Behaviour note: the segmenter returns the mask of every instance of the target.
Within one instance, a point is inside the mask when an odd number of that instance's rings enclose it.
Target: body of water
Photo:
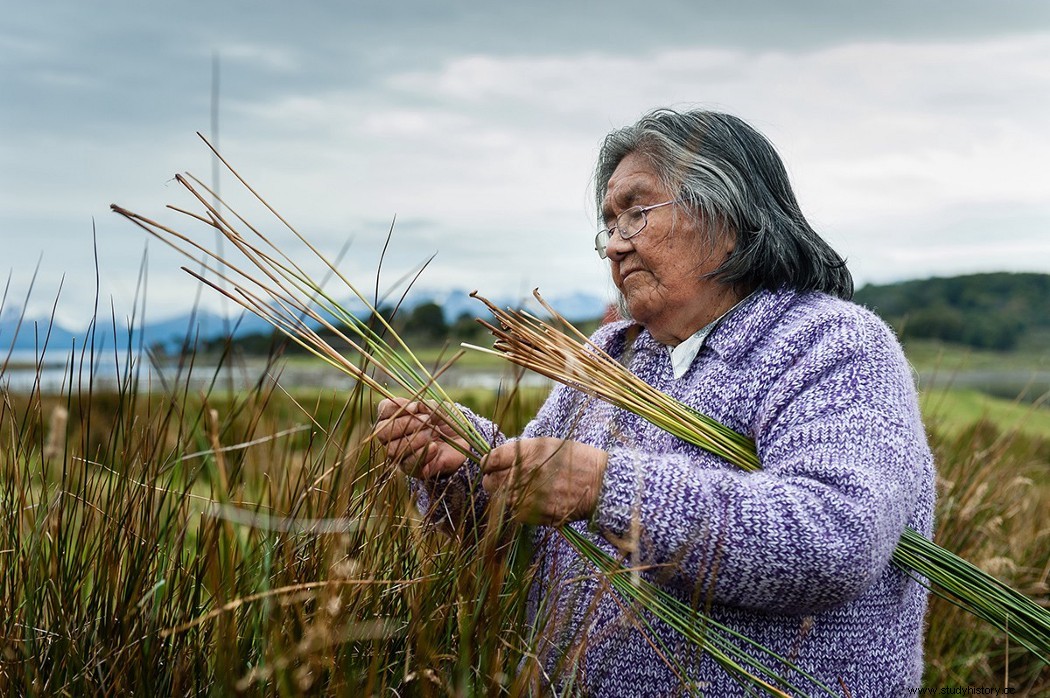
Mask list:
[[[218,365],[214,362],[184,362],[166,361],[154,363],[143,357],[97,355],[92,359],[86,355],[64,356],[55,354],[38,357],[32,352],[13,352],[0,376],[0,387],[8,392],[23,393],[37,390],[46,394],[63,394],[92,390],[114,390],[122,386],[136,386],[139,391],[205,390],[209,388],[243,390],[261,382],[277,382],[287,388],[307,386],[330,389],[353,389],[354,379],[325,364],[296,361],[268,365],[266,361],[255,358]],[[551,384],[549,380],[532,373],[526,373],[517,378],[510,366],[505,370],[451,368],[442,375],[439,383],[446,388],[479,388],[493,390],[518,384],[529,387],[545,387]]]
[[[0,386],[11,392],[20,393],[37,390],[50,394],[63,394],[87,390],[111,390],[134,383],[139,391],[184,390],[206,390],[213,385],[219,389],[246,389],[262,381],[276,381],[287,388],[308,386],[330,389],[353,389],[354,379],[325,364],[299,361],[281,362],[270,366],[262,359],[254,358],[230,362],[222,366],[206,361],[200,363],[167,361],[155,364],[144,357],[129,358],[125,355],[97,354],[92,361],[88,356],[52,354],[39,358],[32,351],[12,352],[6,369],[0,372]],[[1035,402],[1050,392],[1050,370],[960,370],[919,374],[918,379],[920,389],[966,388],[977,390],[1001,398]],[[518,375],[509,365],[505,370],[451,367],[442,376],[439,383],[446,388],[506,389],[516,384],[528,387],[550,387],[550,380],[529,372]]]

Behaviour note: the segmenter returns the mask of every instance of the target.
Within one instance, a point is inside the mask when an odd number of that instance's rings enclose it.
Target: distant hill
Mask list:
[[[1050,274],[998,272],[908,281],[885,285],[866,285],[855,293],[855,301],[875,311],[898,332],[902,339],[915,338],[935,339],[982,349],[1012,350],[1050,334]]]
[[[228,321],[217,314],[201,311],[159,321],[140,324],[130,330],[118,319],[115,331],[112,320],[102,320],[95,329],[92,337],[87,329],[78,331],[69,330],[45,317],[32,317],[20,318],[18,311],[13,309],[0,316],[0,351],[5,353],[9,350],[25,353],[38,353],[47,339],[47,352],[52,358],[60,357],[75,347],[82,348],[93,341],[96,349],[117,347],[121,349],[140,346],[163,347],[167,350],[176,350],[188,338],[209,339],[226,333],[228,327],[236,335],[269,331],[270,324],[248,313]]]
[[[17,310],[9,309],[0,316],[0,353],[0,361],[8,350],[28,352],[36,352],[46,345],[52,347],[60,347],[63,351],[72,346],[77,335],[53,323],[48,318],[23,318]]]

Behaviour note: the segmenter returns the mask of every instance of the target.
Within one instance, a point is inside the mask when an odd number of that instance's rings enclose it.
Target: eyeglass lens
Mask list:
[[[617,220],[616,227],[622,238],[627,239],[637,234],[645,227],[646,221],[645,209],[641,207],[634,207],[621,213]]]
[[[610,228],[599,232],[595,238],[595,248],[601,260],[607,258],[606,250],[613,230],[617,231],[623,239],[628,239],[638,234],[646,226],[646,208],[636,206],[624,211],[618,216],[614,225]]]

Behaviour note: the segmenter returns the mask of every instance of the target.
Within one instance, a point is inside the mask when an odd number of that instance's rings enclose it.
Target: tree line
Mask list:
[[[1050,339],[1050,274],[998,272],[906,281],[882,285],[865,285],[856,292],[855,301],[873,310],[898,332],[901,339],[930,339],[982,349],[1005,351]],[[489,338],[488,332],[466,313],[451,322],[446,321],[441,305],[427,301],[410,309],[383,307],[379,311],[410,346],[426,347],[464,342],[484,344]],[[266,354],[283,343],[288,353],[303,351],[279,335],[264,333],[239,337],[231,342],[239,351],[248,354]],[[199,348],[208,351],[221,350],[230,343],[223,338],[204,342]],[[583,323],[582,329],[593,329],[595,322]],[[372,324],[379,328],[378,318],[371,318]],[[333,335],[330,331],[321,329],[321,335]]]
[[[996,272],[901,282],[885,285],[866,285],[855,293],[855,301],[875,311],[896,330],[901,338],[934,339],[981,349],[1012,350],[1050,332],[1050,274]]]
[[[450,343],[457,344],[461,342],[483,343],[490,333],[466,312],[452,322],[446,322],[441,306],[433,302],[426,302],[409,309],[384,306],[378,309],[383,318],[406,342],[411,347],[430,347]],[[235,348],[238,352],[249,355],[268,355],[277,348],[288,354],[305,354],[307,351],[275,331],[242,335],[231,340],[221,337],[198,342],[197,350],[207,353],[224,351],[229,347]],[[332,330],[322,327],[317,330],[319,335],[325,338],[336,348],[342,343]],[[383,332],[383,323],[376,317],[370,317],[367,321],[378,332]]]

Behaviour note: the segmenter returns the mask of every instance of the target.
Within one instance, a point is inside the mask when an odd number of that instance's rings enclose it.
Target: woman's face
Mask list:
[[[734,289],[706,276],[724,261],[733,248],[732,237],[720,231],[712,233],[702,230],[695,217],[678,204],[657,208],[647,213],[648,224],[641,232],[627,240],[614,233],[607,248],[613,282],[624,297],[631,316],[648,329],[655,339],[665,344],[676,345],[718,317],[740,299]],[[621,161],[609,181],[603,209],[606,226],[614,225],[616,217],[627,208],[657,204],[676,198],[676,193],[667,190],[643,156],[631,153]]]

